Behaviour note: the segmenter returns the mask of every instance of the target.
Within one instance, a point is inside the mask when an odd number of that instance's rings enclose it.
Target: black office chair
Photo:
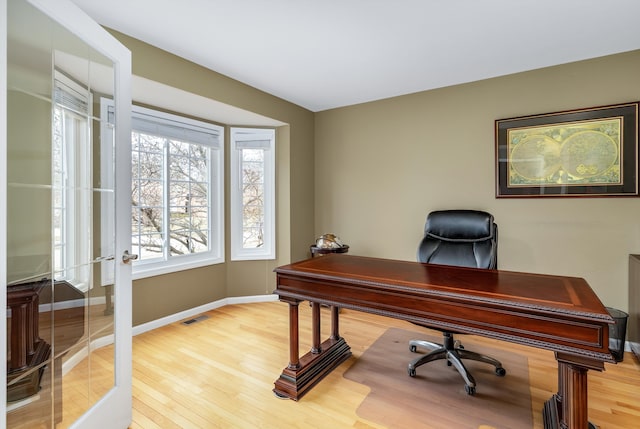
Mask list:
[[[497,226],[492,215],[486,212],[470,210],[445,210],[431,212],[426,219],[424,236],[418,248],[417,257],[419,262],[434,264],[493,269],[497,268]],[[408,372],[410,376],[415,377],[417,367],[435,360],[446,359],[449,366],[453,365],[464,378],[466,392],[470,395],[474,395],[476,388],[475,380],[463,364],[462,359],[468,359],[487,363],[495,366],[495,373],[499,376],[504,376],[506,372],[501,363],[496,359],[467,350],[453,337],[454,332],[442,330],[445,343],[440,344],[419,340],[412,340],[409,347],[412,352],[416,352],[418,347],[426,347],[430,352],[409,363]]]

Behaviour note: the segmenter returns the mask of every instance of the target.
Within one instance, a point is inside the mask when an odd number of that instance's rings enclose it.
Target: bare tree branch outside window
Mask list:
[[[257,248],[264,245],[264,223],[265,219],[264,204],[264,150],[260,149],[243,149],[241,158],[242,166],[243,228],[243,248]]]
[[[132,139],[133,143],[132,169],[132,215],[133,247],[137,246],[142,260],[161,257],[166,250],[170,256],[180,255],[207,251],[209,247],[210,216],[209,201],[210,188],[209,181],[210,149],[204,146],[133,131]]]

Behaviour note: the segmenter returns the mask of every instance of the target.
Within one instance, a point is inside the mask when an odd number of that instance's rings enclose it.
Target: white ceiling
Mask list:
[[[101,24],[146,42],[264,91],[313,111],[318,111],[601,56],[640,49],[640,0],[245,0],[72,0],[83,10]]]

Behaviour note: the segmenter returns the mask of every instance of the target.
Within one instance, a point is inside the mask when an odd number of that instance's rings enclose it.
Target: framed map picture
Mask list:
[[[598,107],[499,120],[495,121],[496,151],[496,198],[510,197],[638,196],[638,165],[639,161],[638,142],[638,102],[624,104]]]

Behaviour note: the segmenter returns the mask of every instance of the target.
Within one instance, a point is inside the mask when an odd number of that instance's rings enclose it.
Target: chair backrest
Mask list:
[[[471,210],[445,210],[431,212],[427,217],[425,225],[424,236],[419,245],[417,254],[418,262],[467,267],[493,269],[497,268],[497,226],[492,215],[486,212]]]

